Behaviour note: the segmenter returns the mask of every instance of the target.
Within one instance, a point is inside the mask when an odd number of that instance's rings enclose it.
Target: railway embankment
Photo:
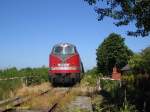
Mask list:
[[[16,98],[18,95],[18,99],[15,100],[11,102],[12,101],[3,104],[0,108],[3,112],[11,110],[20,111],[37,111],[44,112],[42,111],[49,112],[54,112],[49,110],[54,107],[56,109],[53,109],[57,112],[76,112],[80,111],[92,112],[92,103],[91,96],[95,91],[95,87],[90,87],[81,83],[76,85],[72,87],[53,87],[48,83],[42,83],[44,84],[36,85],[37,86],[24,87],[16,91]],[[22,97],[25,96],[25,98]],[[54,106],[57,105],[56,107]],[[77,108],[74,108],[75,107]]]
[[[93,106],[94,108],[97,106],[97,102],[99,102],[97,95],[99,91],[100,87],[96,85],[99,85],[95,79],[93,80],[92,78],[92,80],[87,76],[85,76],[82,80],[80,84],[77,84],[72,87],[53,87],[49,84],[51,83],[43,83],[39,85],[31,86],[24,86],[24,87],[17,90],[14,97],[21,96],[28,96],[29,98],[29,99],[23,102],[22,102],[16,106],[14,105],[3,105],[3,107],[7,107],[11,108],[16,111],[24,111],[45,112],[53,112],[53,111],[50,111],[52,107],[53,109],[54,107],[54,111],[55,112],[95,112],[97,111],[93,111]],[[44,92],[44,91],[46,91],[48,92]],[[43,92],[45,93],[41,94]],[[68,91],[69,89],[69,93]]]

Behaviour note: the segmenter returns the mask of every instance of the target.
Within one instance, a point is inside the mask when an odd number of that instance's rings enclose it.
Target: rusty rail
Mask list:
[[[71,91],[72,88],[69,88],[64,94],[59,97],[61,98],[57,98],[59,99],[49,108],[48,112],[54,112],[57,107],[59,104],[59,103],[65,96],[67,94]]]
[[[17,97],[5,100],[0,102],[1,107],[3,104],[4,106],[7,105],[5,108],[1,108],[0,106],[0,112],[7,112],[11,110],[14,110],[15,107],[19,106],[24,103],[32,99],[32,98],[46,94],[54,88],[50,88],[52,89],[49,89],[40,93],[39,94],[34,96],[35,97],[29,96]]]

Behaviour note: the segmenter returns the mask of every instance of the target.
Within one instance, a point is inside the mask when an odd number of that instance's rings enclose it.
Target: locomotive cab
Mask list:
[[[49,57],[49,72],[50,82],[51,80],[52,84],[61,83],[72,83],[79,82],[82,76],[82,72],[84,71],[83,69],[83,65],[81,61],[80,57],[75,46],[71,44],[65,43],[63,44],[58,44],[54,46],[51,53]]]

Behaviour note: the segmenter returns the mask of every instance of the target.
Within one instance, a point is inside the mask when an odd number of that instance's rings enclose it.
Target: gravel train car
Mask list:
[[[84,72],[84,70],[82,62],[78,52],[75,46],[71,44],[67,43],[60,43],[62,44],[58,44],[53,47],[49,57],[49,78],[52,84],[54,85],[60,83],[73,83],[80,82],[81,79]]]

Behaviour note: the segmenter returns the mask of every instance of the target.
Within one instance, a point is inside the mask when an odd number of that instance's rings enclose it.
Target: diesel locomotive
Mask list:
[[[81,79],[83,75],[84,71],[83,64],[81,60],[80,56],[76,48],[73,44],[67,43],[59,43],[61,44],[57,44],[53,47],[51,52],[49,56],[49,78],[52,84],[54,85],[62,83],[65,84],[71,83],[75,83],[80,82]]]

